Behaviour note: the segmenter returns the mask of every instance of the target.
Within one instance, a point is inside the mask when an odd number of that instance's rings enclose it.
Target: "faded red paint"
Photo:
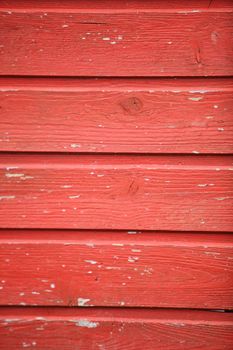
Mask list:
[[[223,311],[233,309],[232,249],[233,245],[233,195],[232,191],[233,151],[232,95],[233,89],[233,0],[173,0],[169,1],[115,0],[60,1],[54,0],[2,0],[0,6],[0,150],[0,335],[0,350],[28,348],[43,350],[195,350],[231,350],[233,346],[233,316]]]

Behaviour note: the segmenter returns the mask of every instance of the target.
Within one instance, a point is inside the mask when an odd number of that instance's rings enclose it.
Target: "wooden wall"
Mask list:
[[[156,1],[128,0],[61,1],[53,0],[2,0],[0,8],[0,349],[78,350],[231,350],[233,346],[233,220],[232,152],[233,148],[233,2],[229,0],[182,0]]]

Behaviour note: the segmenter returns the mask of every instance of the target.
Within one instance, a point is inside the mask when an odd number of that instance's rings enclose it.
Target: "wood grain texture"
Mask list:
[[[71,0],[62,1],[56,0],[15,0],[2,0],[1,5],[3,8],[9,10],[13,7],[19,10],[26,10],[28,9],[36,11],[47,8],[50,9],[56,8],[56,10],[65,12],[71,9],[75,12],[76,10],[85,11],[91,11],[96,10],[113,11],[117,13],[126,11],[137,12],[138,10],[149,11],[161,11],[161,9],[165,11],[172,12],[178,10],[185,9],[190,11],[199,9],[213,11],[220,10],[218,11],[226,10],[230,11],[232,7],[232,0],[212,0],[211,2],[208,0],[169,0],[165,2],[161,0],[154,1],[150,0],[145,1],[139,0],[128,0],[127,2],[124,0],[87,0],[83,1]]]
[[[233,236],[229,234],[214,234],[180,233],[174,234],[166,232],[160,233],[111,232],[75,231],[9,231],[0,231],[0,268],[1,272],[0,291],[0,305],[39,305],[86,306],[155,307],[228,309],[233,308]]]
[[[190,153],[233,153],[233,103],[232,99],[233,91],[233,79],[227,79],[161,79],[127,79],[123,81],[118,79],[56,79],[13,79],[0,79],[0,104],[1,108],[0,131],[0,150],[4,151],[87,152]]]
[[[94,229],[132,229],[202,231],[225,231],[229,232],[233,231],[232,214],[232,157],[228,156],[124,156],[104,155],[100,156],[48,155],[10,155],[1,155],[0,160],[1,205],[0,220],[0,228],[61,228]]]
[[[82,0],[78,6],[73,0],[63,7],[59,2],[53,0],[49,6],[47,1],[27,1],[23,6],[18,5],[18,1],[9,2],[3,1],[0,8],[0,17],[1,29],[0,34],[1,56],[0,75],[39,75],[62,76],[224,76],[229,76],[233,74],[233,6],[231,1],[216,1],[192,2],[187,6],[187,1],[175,2],[175,6],[169,7],[169,2],[164,5],[165,1],[150,1],[145,5],[140,1],[132,2],[127,7],[123,1],[109,6],[109,2],[94,1],[89,4]]]
[[[19,308],[2,308],[0,315],[0,349],[16,350],[27,347],[42,350],[77,350],[106,350],[149,350],[153,349],[160,350],[231,350],[233,342],[233,318],[231,314],[204,311],[148,310],[120,310],[92,309],[40,308],[23,309]]]

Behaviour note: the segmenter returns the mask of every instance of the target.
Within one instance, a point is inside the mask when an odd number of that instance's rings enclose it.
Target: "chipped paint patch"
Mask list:
[[[22,173],[6,173],[5,176],[10,178],[11,177],[22,177],[26,176]]]
[[[138,257],[130,256],[128,258],[128,262],[134,262],[140,259]]]
[[[0,196],[0,200],[5,199],[14,199],[17,197],[13,195],[8,195],[10,196]]]
[[[94,322],[83,319],[84,320],[80,320],[76,322],[76,326],[90,328],[95,328],[100,325],[99,324],[98,322]]]
[[[192,101],[196,101],[196,102],[201,100],[204,98],[202,97],[189,97],[188,99]]]
[[[84,260],[85,262],[95,265],[93,264],[97,264],[97,261],[91,260]]]
[[[79,144],[70,144],[70,147],[73,148],[80,148],[82,146]]]
[[[26,175],[22,173],[6,173],[5,176],[9,178],[16,177],[18,177],[22,180],[33,179],[34,177]]]
[[[83,298],[79,297],[77,300],[78,307],[79,306],[88,306],[86,304],[91,300],[87,298]]]

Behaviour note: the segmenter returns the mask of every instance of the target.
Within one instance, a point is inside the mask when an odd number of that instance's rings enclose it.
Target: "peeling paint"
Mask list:
[[[0,200],[5,199],[14,199],[17,197],[13,195],[8,195],[10,196],[0,196]]]
[[[87,298],[81,298],[80,296],[77,300],[78,307],[79,306],[87,306],[86,303],[87,303],[91,300]]]
[[[203,97],[189,97],[188,99],[192,101],[199,101],[203,99]]]
[[[76,322],[76,326],[90,328],[95,328],[100,325],[99,324],[98,322],[94,322],[90,321],[83,319],[85,320],[80,320]]]
[[[84,260],[85,262],[95,265],[93,264],[97,264],[97,261],[91,260]]]

